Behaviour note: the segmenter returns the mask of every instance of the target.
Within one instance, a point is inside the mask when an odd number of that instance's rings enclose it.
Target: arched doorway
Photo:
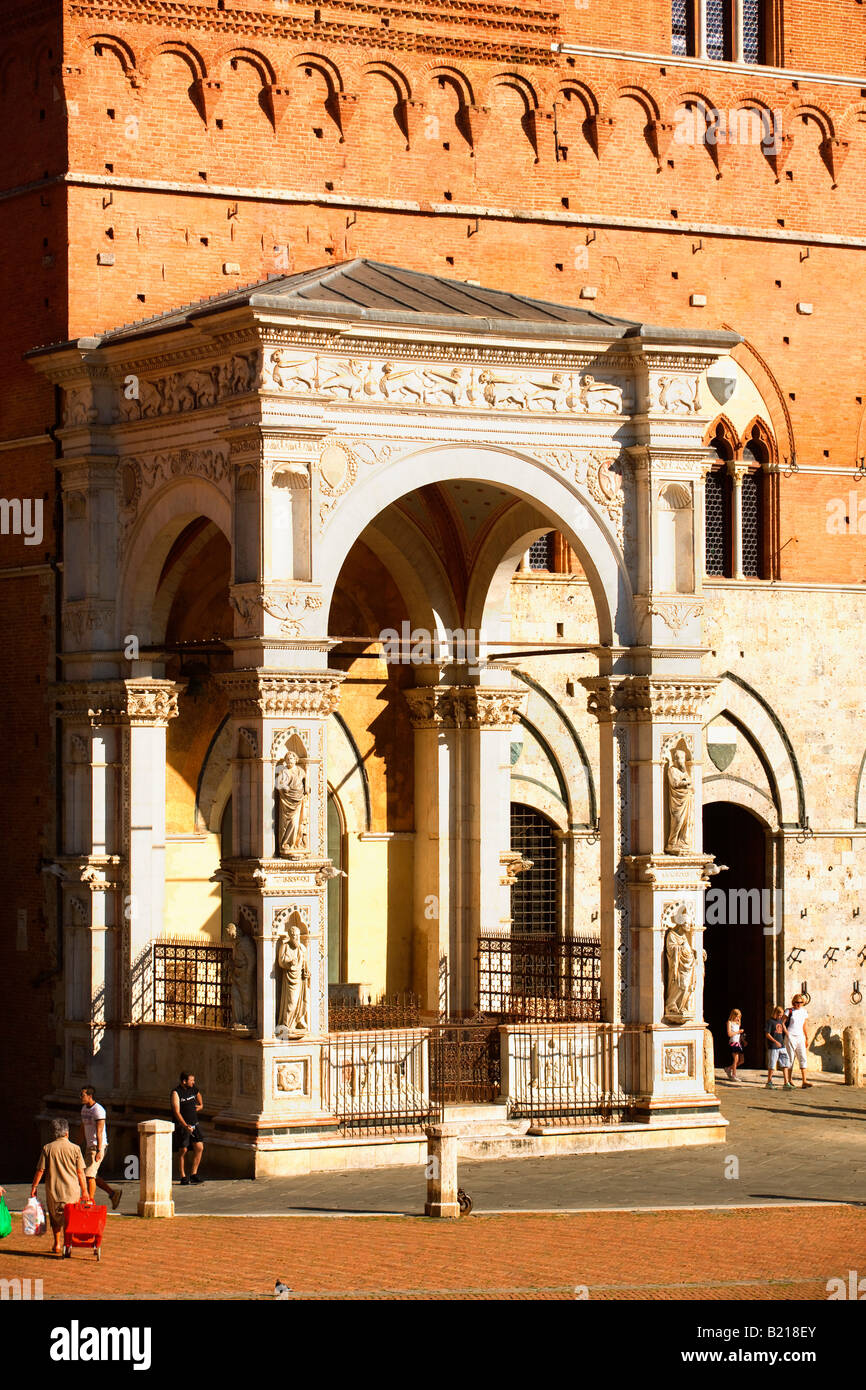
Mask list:
[[[725,1024],[732,1009],[740,1008],[746,1034],[745,1065],[756,1068],[764,1066],[765,1054],[763,1038],[767,1004],[766,983],[766,947],[770,913],[770,895],[766,890],[766,836],[760,821],[746,809],[731,803],[719,802],[703,807],[703,850],[726,868],[715,877],[707,894],[704,942],[707,957],[705,971],[704,1016],[714,1038],[717,1065],[728,1065],[730,1058]]]

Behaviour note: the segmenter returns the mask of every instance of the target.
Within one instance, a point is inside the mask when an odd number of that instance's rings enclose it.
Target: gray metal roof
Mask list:
[[[510,331],[534,337],[617,338],[636,337],[689,341],[702,340],[737,341],[736,335],[704,330],[663,329],[572,305],[555,303],[360,258],[288,276],[275,276],[91,337],[75,340],[79,347],[106,347],[176,330],[208,316],[244,307],[316,317],[477,333]],[[34,356],[68,345],[58,344],[27,354]]]

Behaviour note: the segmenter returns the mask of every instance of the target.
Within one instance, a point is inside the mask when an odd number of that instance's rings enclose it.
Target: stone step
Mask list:
[[[443,1119],[447,1122],[497,1124],[507,1121],[507,1109],[505,1101],[486,1103],[447,1103],[443,1109]]]

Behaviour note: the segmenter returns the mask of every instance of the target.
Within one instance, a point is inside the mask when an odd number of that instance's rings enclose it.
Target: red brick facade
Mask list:
[[[7,754],[1,829],[10,894],[0,912],[0,968],[5,985],[3,1064],[21,1098],[3,1154],[30,1149],[32,1109],[51,1082],[56,931],[38,860],[54,851],[53,730],[45,688],[55,678],[54,569],[63,545],[54,528],[54,448],[55,399],[21,356],[37,345],[116,326],[266,276],[361,256],[576,304],[585,288],[598,291],[588,308],[669,325],[736,329],[746,341],[737,351],[770,406],[780,458],[842,471],[780,475],[773,566],[781,578],[836,583],[866,581],[866,535],[827,536],[827,502],[855,491],[854,468],[866,449],[866,382],[859,287],[866,242],[863,190],[866,176],[866,9],[854,0],[800,0],[767,0],[774,70],[671,60],[670,0],[535,0],[418,0],[418,4],[267,0],[246,7],[235,0],[13,4],[7,0],[0,60],[3,332],[0,336],[0,495],[44,500],[44,535],[38,547],[10,534],[0,537],[0,569],[36,566],[0,583],[4,641],[0,658]],[[755,144],[689,145],[677,139],[677,113],[687,97],[723,111],[745,105],[779,114],[780,149],[769,157]],[[27,950],[19,949],[19,913],[27,911]],[[552,51],[561,42],[597,50],[571,54]]]

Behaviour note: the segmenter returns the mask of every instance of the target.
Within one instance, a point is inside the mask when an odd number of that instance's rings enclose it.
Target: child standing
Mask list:
[[[742,1029],[741,1022],[742,1016],[740,1009],[733,1009],[727,1023],[727,1031],[732,1057],[731,1066],[724,1069],[730,1081],[737,1081],[737,1068],[744,1055],[743,1046],[745,1039],[745,1034]]]
[[[777,1064],[783,1072],[784,1089],[794,1089],[791,1079],[791,1059],[787,1050],[788,1034],[784,1019],[784,1009],[776,1005],[765,1027],[765,1035],[768,1046],[768,1071],[766,1088],[774,1090],[773,1076]]]

